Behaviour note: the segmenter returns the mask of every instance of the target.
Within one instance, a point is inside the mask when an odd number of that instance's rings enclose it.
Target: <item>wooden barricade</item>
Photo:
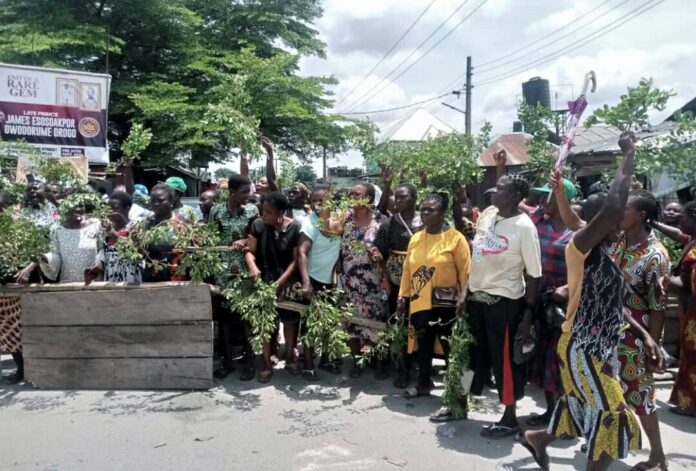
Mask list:
[[[171,283],[146,283],[139,285],[95,282],[88,286],[81,283],[42,285],[3,289],[4,294],[20,295],[22,299],[23,343],[26,379],[38,388],[53,389],[173,389],[177,390],[206,389],[212,387],[213,345],[212,311],[210,289],[207,284]]]

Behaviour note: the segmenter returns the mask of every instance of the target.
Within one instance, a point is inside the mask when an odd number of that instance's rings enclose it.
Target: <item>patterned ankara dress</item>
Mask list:
[[[669,402],[687,412],[696,415],[696,245],[689,244],[675,270],[675,274],[682,277],[685,283],[684,287],[687,292],[679,297],[681,334],[680,341],[681,349],[679,370]]]
[[[385,323],[388,316],[388,304],[386,294],[380,287],[382,270],[379,264],[373,263],[369,251],[373,247],[380,224],[380,216],[377,214],[366,227],[358,227],[351,221],[347,221],[342,239],[343,280],[345,293],[348,301],[353,304],[353,316]],[[369,327],[352,324],[347,329],[352,336],[360,338],[366,343],[372,343],[371,339],[375,339],[378,333]]]
[[[668,275],[670,263],[667,251],[657,238],[651,235],[648,239],[638,244],[628,247],[624,235],[619,239],[612,250],[612,258],[622,272],[629,288],[625,296],[624,307],[630,311],[632,317],[646,330],[650,330],[650,313],[665,312],[667,296],[662,283],[662,278]],[[626,401],[638,415],[647,415],[656,412],[655,387],[653,376],[648,370],[647,359],[643,341],[628,328],[622,334],[619,346],[620,378]]]
[[[641,448],[641,432],[636,417],[625,402],[621,385],[617,379],[618,367],[617,350],[620,338],[619,332],[624,324],[623,308],[626,286],[621,273],[602,246],[596,246],[588,254],[582,254],[571,240],[566,250],[568,269],[569,302],[567,316],[558,345],[559,364],[564,393],[558,401],[547,431],[558,438],[584,436],[587,440],[589,460],[595,462],[605,455],[615,459],[626,458],[629,450]]]

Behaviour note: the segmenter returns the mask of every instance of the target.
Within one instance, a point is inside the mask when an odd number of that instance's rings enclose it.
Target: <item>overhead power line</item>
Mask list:
[[[500,61],[513,56],[518,53],[523,51],[529,47],[536,44],[541,41],[556,34],[557,33],[572,25],[577,24],[577,22],[596,10],[614,0],[604,0],[601,4],[597,5],[591,9],[560,27],[535,40],[530,42],[519,48],[495,59],[493,59],[482,63],[477,67],[483,67]]]
[[[568,37],[599,20],[620,7],[632,0],[624,0],[610,9],[594,17],[587,22],[587,24],[579,24],[573,29],[561,36],[553,39],[525,53],[525,55],[531,55],[556,44],[560,41]],[[507,66],[513,63],[522,61],[526,58],[524,56],[520,56],[505,62],[487,67],[480,66],[478,72],[481,73],[502,68]]]
[[[575,24],[580,20],[607,3],[613,0],[606,0],[606,1],[598,5],[557,29],[539,38],[512,52],[499,57],[496,59],[477,65],[477,69],[480,67],[497,62],[523,51],[525,49],[543,40],[560,32],[569,26]],[[453,81],[441,90],[440,92],[442,92],[456,86],[465,79],[466,73],[459,76]],[[626,2],[624,1],[621,5]],[[605,12],[606,14],[610,12]],[[600,17],[596,19],[602,18]]]
[[[449,20],[455,16],[466,4],[470,0],[464,0],[433,32],[429,35],[403,60],[395,67],[378,83],[378,87],[388,80],[399,68],[409,60],[438,32],[447,24]],[[369,90],[359,98],[353,104],[348,107],[347,111],[359,104],[362,104],[363,98],[370,94],[372,90]]]
[[[439,99],[450,94],[451,93],[444,93],[444,94],[420,101],[397,107],[385,109],[381,109],[368,111],[355,112],[337,113],[344,115],[353,115],[372,114],[383,113],[387,112],[396,111],[409,108],[434,101]]]
[[[580,43],[573,45],[567,45],[555,51],[535,60],[512,71],[509,71],[503,75],[498,77],[489,79],[477,84],[478,87],[487,85],[501,81],[560,57],[610,33],[625,24],[629,22],[662,3],[667,0],[660,0],[655,3],[651,3],[655,0],[648,0],[635,9],[620,18],[601,27],[594,32],[580,39]]]
[[[463,18],[446,34],[417,59],[413,62],[405,69],[392,79],[393,83],[409,71],[414,66],[418,63],[437,47],[465,22],[479,10],[488,0],[483,0],[467,15]],[[382,87],[377,89],[371,93],[369,97],[363,100],[362,104],[366,103],[378,94],[388,86],[386,82]]]
[[[353,87],[337,104],[337,106],[346,101],[365,81],[368,77],[372,75],[375,71],[384,61],[398,46],[401,42],[419,22],[430,9],[437,0],[432,0],[428,5],[390,48],[372,68],[370,71],[365,74],[358,84]]]

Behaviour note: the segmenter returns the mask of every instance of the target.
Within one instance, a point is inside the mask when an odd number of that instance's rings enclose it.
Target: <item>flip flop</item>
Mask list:
[[[334,362],[329,362],[321,364],[320,363],[319,368],[320,368],[328,372],[328,373],[336,375],[341,374],[341,368]]]
[[[524,436],[520,436],[518,440],[517,439],[518,443],[522,445],[527,451],[529,451],[537,465],[543,470],[549,470],[549,465],[548,460],[545,464],[542,457],[538,456],[536,450],[525,440]]]
[[[405,390],[402,394],[403,397],[407,399],[412,399],[418,397],[430,396],[430,391],[424,392],[420,391],[417,387],[414,386]]]
[[[519,427],[509,427],[497,424],[493,424],[493,425],[485,427],[480,433],[480,435],[486,438],[493,439],[495,440],[505,438],[514,435],[520,431]]]
[[[302,370],[302,378],[308,381],[314,381],[318,380],[318,376],[316,370],[312,369],[306,369]]]
[[[431,422],[438,423],[453,421],[462,420],[466,419],[466,417],[455,417],[447,406],[443,406],[435,412],[429,415],[429,419]]]

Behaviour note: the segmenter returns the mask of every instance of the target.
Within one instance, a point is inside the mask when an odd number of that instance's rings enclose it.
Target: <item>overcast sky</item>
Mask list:
[[[462,4],[462,0],[436,0],[418,23],[375,71],[356,89],[361,80],[433,0],[326,0],[324,16],[315,24],[327,46],[327,59],[309,58],[302,60],[301,73],[309,75],[330,75],[338,78],[336,111],[359,111],[392,108],[427,99],[451,90],[448,86],[464,74],[467,54],[473,57],[473,126],[475,131],[485,119],[493,123],[494,133],[510,131],[521,92],[521,83],[534,76],[550,79],[552,103],[561,107],[566,100],[579,92],[585,72],[594,69],[598,78],[598,92],[588,97],[590,104],[587,114],[596,106],[615,103],[628,86],[636,84],[641,77],[653,77],[657,86],[672,89],[679,94],[670,103],[669,112],[696,96],[696,33],[696,0],[468,0],[436,34],[419,49],[419,45]],[[463,131],[465,116],[438,105],[445,98],[423,105],[453,127]],[[413,109],[369,115],[384,130]],[[606,31],[650,5],[655,6],[603,36],[582,46],[585,41]],[[395,77],[453,29],[451,34],[400,78]],[[409,59],[387,81],[382,80],[410,55]],[[361,160],[354,156],[340,163],[359,165]],[[464,107],[463,99],[452,101],[455,106]]]

